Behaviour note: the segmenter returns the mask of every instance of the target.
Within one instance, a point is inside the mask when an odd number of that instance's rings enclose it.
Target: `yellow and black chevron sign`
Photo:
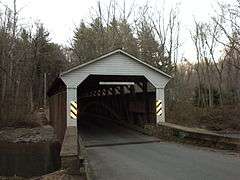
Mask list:
[[[157,116],[163,115],[162,114],[162,101],[160,100],[156,100],[156,112]]]
[[[77,119],[77,103],[75,101],[71,101],[70,110],[71,110],[70,113],[70,117],[73,119]]]

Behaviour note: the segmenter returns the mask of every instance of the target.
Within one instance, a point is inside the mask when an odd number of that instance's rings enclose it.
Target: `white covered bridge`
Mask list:
[[[66,134],[64,139],[64,143],[67,142],[68,129],[73,129],[76,134],[79,128],[89,121],[99,119],[103,123],[107,123],[111,122],[132,126],[138,126],[142,127],[146,124],[156,124],[159,122],[165,122],[165,112],[164,89],[171,77],[167,74],[152,66],[121,50],[116,50],[86,63],[73,68],[60,74],[48,92],[50,99],[50,119],[57,132],[58,135],[62,140],[67,128]]]

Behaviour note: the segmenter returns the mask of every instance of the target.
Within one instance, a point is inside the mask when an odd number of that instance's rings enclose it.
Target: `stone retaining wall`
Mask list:
[[[61,165],[62,169],[65,169],[68,175],[69,174],[73,175],[75,174],[79,175],[81,173],[80,170],[80,169],[82,165],[81,159],[79,156],[79,147],[78,138],[77,127],[76,127],[70,126],[72,127],[67,127],[63,142],[61,151],[60,155],[61,157]]]
[[[222,135],[211,132],[206,130],[194,128],[189,128],[168,123],[162,123],[157,126],[149,125],[145,125],[144,129],[144,133],[168,140],[181,142],[193,144],[201,146],[211,147],[221,149],[226,149],[230,150],[239,151],[240,149],[240,139],[238,138],[227,137]]]

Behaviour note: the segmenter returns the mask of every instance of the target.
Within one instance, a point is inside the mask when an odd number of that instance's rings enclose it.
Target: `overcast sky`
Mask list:
[[[18,8],[22,8],[21,13],[21,23],[32,23],[37,20],[43,23],[51,34],[52,41],[59,43],[63,45],[68,45],[73,35],[74,27],[80,23],[81,19],[86,19],[89,15],[93,7],[96,7],[98,0],[17,0],[17,4]],[[189,59],[194,59],[195,55],[194,48],[191,39],[190,34],[190,30],[194,28],[193,23],[194,18],[201,21],[207,21],[214,13],[217,8],[218,0],[152,0],[148,0],[149,4],[160,9],[164,2],[167,9],[176,5],[180,3],[179,7],[180,11],[181,31],[181,39],[182,47],[180,53],[185,57]],[[134,1],[136,5],[142,5],[146,3],[146,0],[126,0],[126,6],[130,6]],[[13,0],[0,0],[2,2],[11,6]],[[101,4],[108,4],[109,0],[101,0]],[[229,3],[234,0],[221,0],[221,2],[225,2]],[[118,0],[117,2],[120,4],[125,0]]]

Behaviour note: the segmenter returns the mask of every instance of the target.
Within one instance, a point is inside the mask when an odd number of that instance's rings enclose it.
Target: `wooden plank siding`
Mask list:
[[[66,105],[67,99],[66,101],[67,92],[65,91],[63,91],[53,95],[49,98],[50,122],[50,123],[54,128],[58,138],[62,143],[65,134],[66,126],[66,118],[67,120],[66,111]]]

